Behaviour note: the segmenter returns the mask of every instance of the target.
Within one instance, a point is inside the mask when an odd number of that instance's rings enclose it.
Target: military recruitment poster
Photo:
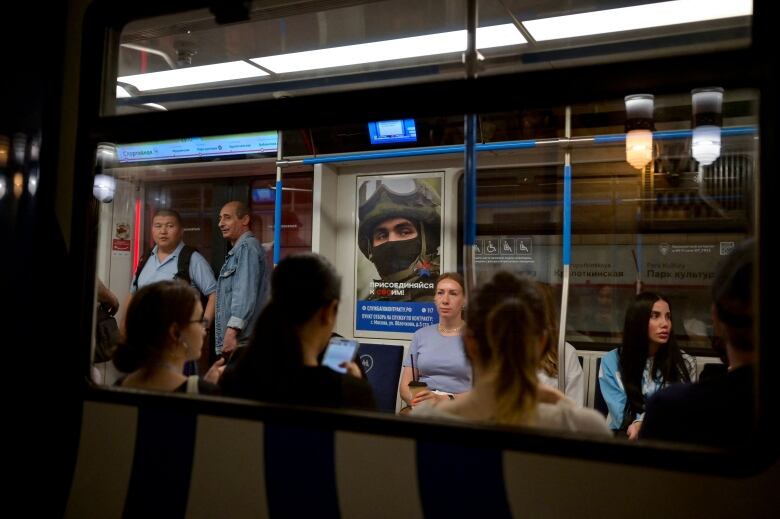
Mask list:
[[[417,328],[436,323],[438,318],[433,301],[435,280],[439,277],[441,261],[440,250],[442,231],[442,173],[424,173],[424,174],[357,177],[356,263],[356,308],[355,333],[365,332],[413,333]]]

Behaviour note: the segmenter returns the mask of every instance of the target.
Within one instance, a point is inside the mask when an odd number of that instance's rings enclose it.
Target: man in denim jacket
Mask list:
[[[247,205],[238,201],[230,201],[222,208],[219,215],[219,228],[222,234],[232,245],[218,276],[215,327],[215,342],[217,354],[232,354],[236,348],[245,345],[253,331],[254,324],[267,299],[268,289],[265,254],[262,246],[250,230],[251,220]]]

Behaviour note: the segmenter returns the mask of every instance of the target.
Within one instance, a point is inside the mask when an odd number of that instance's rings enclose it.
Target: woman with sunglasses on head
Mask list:
[[[206,322],[203,318],[203,309],[198,292],[183,281],[162,281],[145,286],[137,291],[128,307],[126,315],[125,337],[114,353],[113,362],[119,370],[128,374],[117,381],[116,385],[126,388],[189,393],[218,394],[219,390],[215,384],[221,373],[223,360],[217,361],[202,380],[196,376],[187,377],[183,374],[185,363],[200,358],[206,333]]]
[[[638,438],[644,415],[647,398],[666,385],[682,382],[687,383],[693,381],[696,375],[695,364],[692,358],[684,354],[677,344],[672,331],[671,309],[667,298],[655,293],[644,292],[637,295],[626,311],[622,342],[620,347],[607,353],[602,361],[598,376],[601,391],[608,407],[608,425],[614,432],[624,432],[630,441]]]
[[[474,371],[474,388],[456,401],[420,405],[413,410],[412,415],[422,417],[428,416],[505,425],[526,426],[587,433],[608,436],[609,431],[601,415],[593,410],[580,408],[557,391],[540,384],[537,374],[546,337],[544,304],[540,291],[532,280],[506,272],[497,272],[490,281],[478,289],[470,300],[463,341]]]

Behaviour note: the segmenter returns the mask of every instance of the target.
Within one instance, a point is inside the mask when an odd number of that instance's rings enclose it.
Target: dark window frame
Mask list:
[[[755,0],[751,46],[747,49],[640,60],[411,85],[234,104],[117,117],[100,115],[114,96],[102,96],[107,86],[112,93],[120,29],[130,20],[211,7],[212,3],[201,0],[165,2],[142,0],[121,7],[108,0],[96,0],[84,16],[77,137],[74,162],[74,198],[70,250],[72,270],[72,296],[77,303],[78,343],[84,374],[88,373],[89,353],[93,323],[91,314],[97,245],[96,232],[97,215],[90,203],[94,151],[99,141],[133,142],[200,135],[218,135],[245,131],[280,130],[321,125],[335,125],[405,117],[494,112],[521,108],[519,100],[529,99],[537,106],[619,97],[632,92],[673,93],[708,84],[717,84],[725,88],[758,88],[761,101],[759,121],[761,169],[768,173],[759,177],[757,235],[760,243],[770,240],[771,193],[776,192],[775,177],[767,168],[776,162],[777,64],[777,54],[770,49],[774,29],[768,0]],[[303,424],[417,438],[432,438],[472,445],[490,444],[499,448],[598,461],[715,474],[742,476],[758,473],[777,460],[776,431],[771,411],[778,408],[780,385],[772,384],[768,373],[779,361],[777,349],[760,348],[758,407],[758,424],[755,440],[742,451],[714,452],[687,446],[588,441],[559,434],[519,431],[473,425],[439,425],[347,412],[297,409],[258,404],[179,399],[164,395],[149,395],[96,387],[84,382],[84,399],[134,405],[182,409],[200,413]],[[759,249],[759,276],[766,290],[759,290],[759,336],[771,337],[768,319],[771,276],[768,251]]]

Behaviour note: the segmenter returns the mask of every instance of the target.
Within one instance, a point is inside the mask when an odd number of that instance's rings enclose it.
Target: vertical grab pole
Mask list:
[[[560,391],[565,392],[566,384],[566,373],[565,340],[570,274],[571,252],[571,235],[572,185],[571,148],[568,143],[564,157],[563,208],[563,248],[562,252],[563,278],[560,317],[558,343],[558,386]],[[565,136],[567,140],[571,138],[571,107],[566,105],[565,120]]]
[[[282,159],[282,131],[278,131],[277,144],[277,162],[276,173],[274,219],[274,242],[273,259],[274,267],[279,263],[280,257],[281,240],[283,191],[282,186],[282,167],[279,165]]]
[[[476,200],[477,192],[476,169],[476,140],[477,114],[466,114],[464,119],[465,131],[464,202],[463,252],[464,266],[469,266],[466,278],[467,298],[469,292],[476,284],[476,270],[473,246],[476,238]],[[477,74],[477,66],[476,33],[478,21],[478,0],[469,0],[467,6],[467,47],[465,56],[466,74],[468,80],[476,78]]]

